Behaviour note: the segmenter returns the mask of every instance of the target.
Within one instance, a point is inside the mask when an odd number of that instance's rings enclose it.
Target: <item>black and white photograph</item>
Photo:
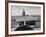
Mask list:
[[[11,31],[21,31],[34,30],[40,30],[40,23],[41,25],[40,20],[41,16],[40,15],[40,7],[27,6],[16,6],[12,5],[11,8]]]
[[[9,13],[8,18],[9,16],[8,21],[9,19],[8,24],[8,30],[9,34],[21,34],[34,33],[39,33],[43,32],[43,5],[41,4],[32,4],[20,3],[8,3],[8,15]]]

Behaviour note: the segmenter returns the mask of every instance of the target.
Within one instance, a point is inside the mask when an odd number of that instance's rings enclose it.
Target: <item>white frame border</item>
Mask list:
[[[43,32],[43,5],[39,4],[41,5],[37,4],[38,5],[34,4],[26,4],[14,3],[8,3],[8,14],[9,12],[8,17],[8,34],[21,34],[32,33],[39,33]],[[34,6],[38,7],[36,6],[41,7],[41,30],[35,31],[27,31],[29,32],[25,31],[11,31],[11,12],[10,8],[11,10],[11,5],[15,5],[26,6]]]

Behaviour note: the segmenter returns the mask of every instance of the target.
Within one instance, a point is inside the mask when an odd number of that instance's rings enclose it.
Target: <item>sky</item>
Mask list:
[[[19,6],[11,5],[11,15],[14,16],[19,16],[20,15],[21,16],[23,12],[23,8],[25,10],[25,14],[28,15],[40,15],[40,10],[41,8],[40,7],[30,6]]]

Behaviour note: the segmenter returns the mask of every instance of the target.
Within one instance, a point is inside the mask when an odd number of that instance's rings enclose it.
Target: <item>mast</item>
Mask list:
[[[25,10],[23,8],[23,16],[25,16]]]
[[[26,19],[25,14],[25,10],[23,8],[23,12],[24,20],[24,25],[26,25]]]

